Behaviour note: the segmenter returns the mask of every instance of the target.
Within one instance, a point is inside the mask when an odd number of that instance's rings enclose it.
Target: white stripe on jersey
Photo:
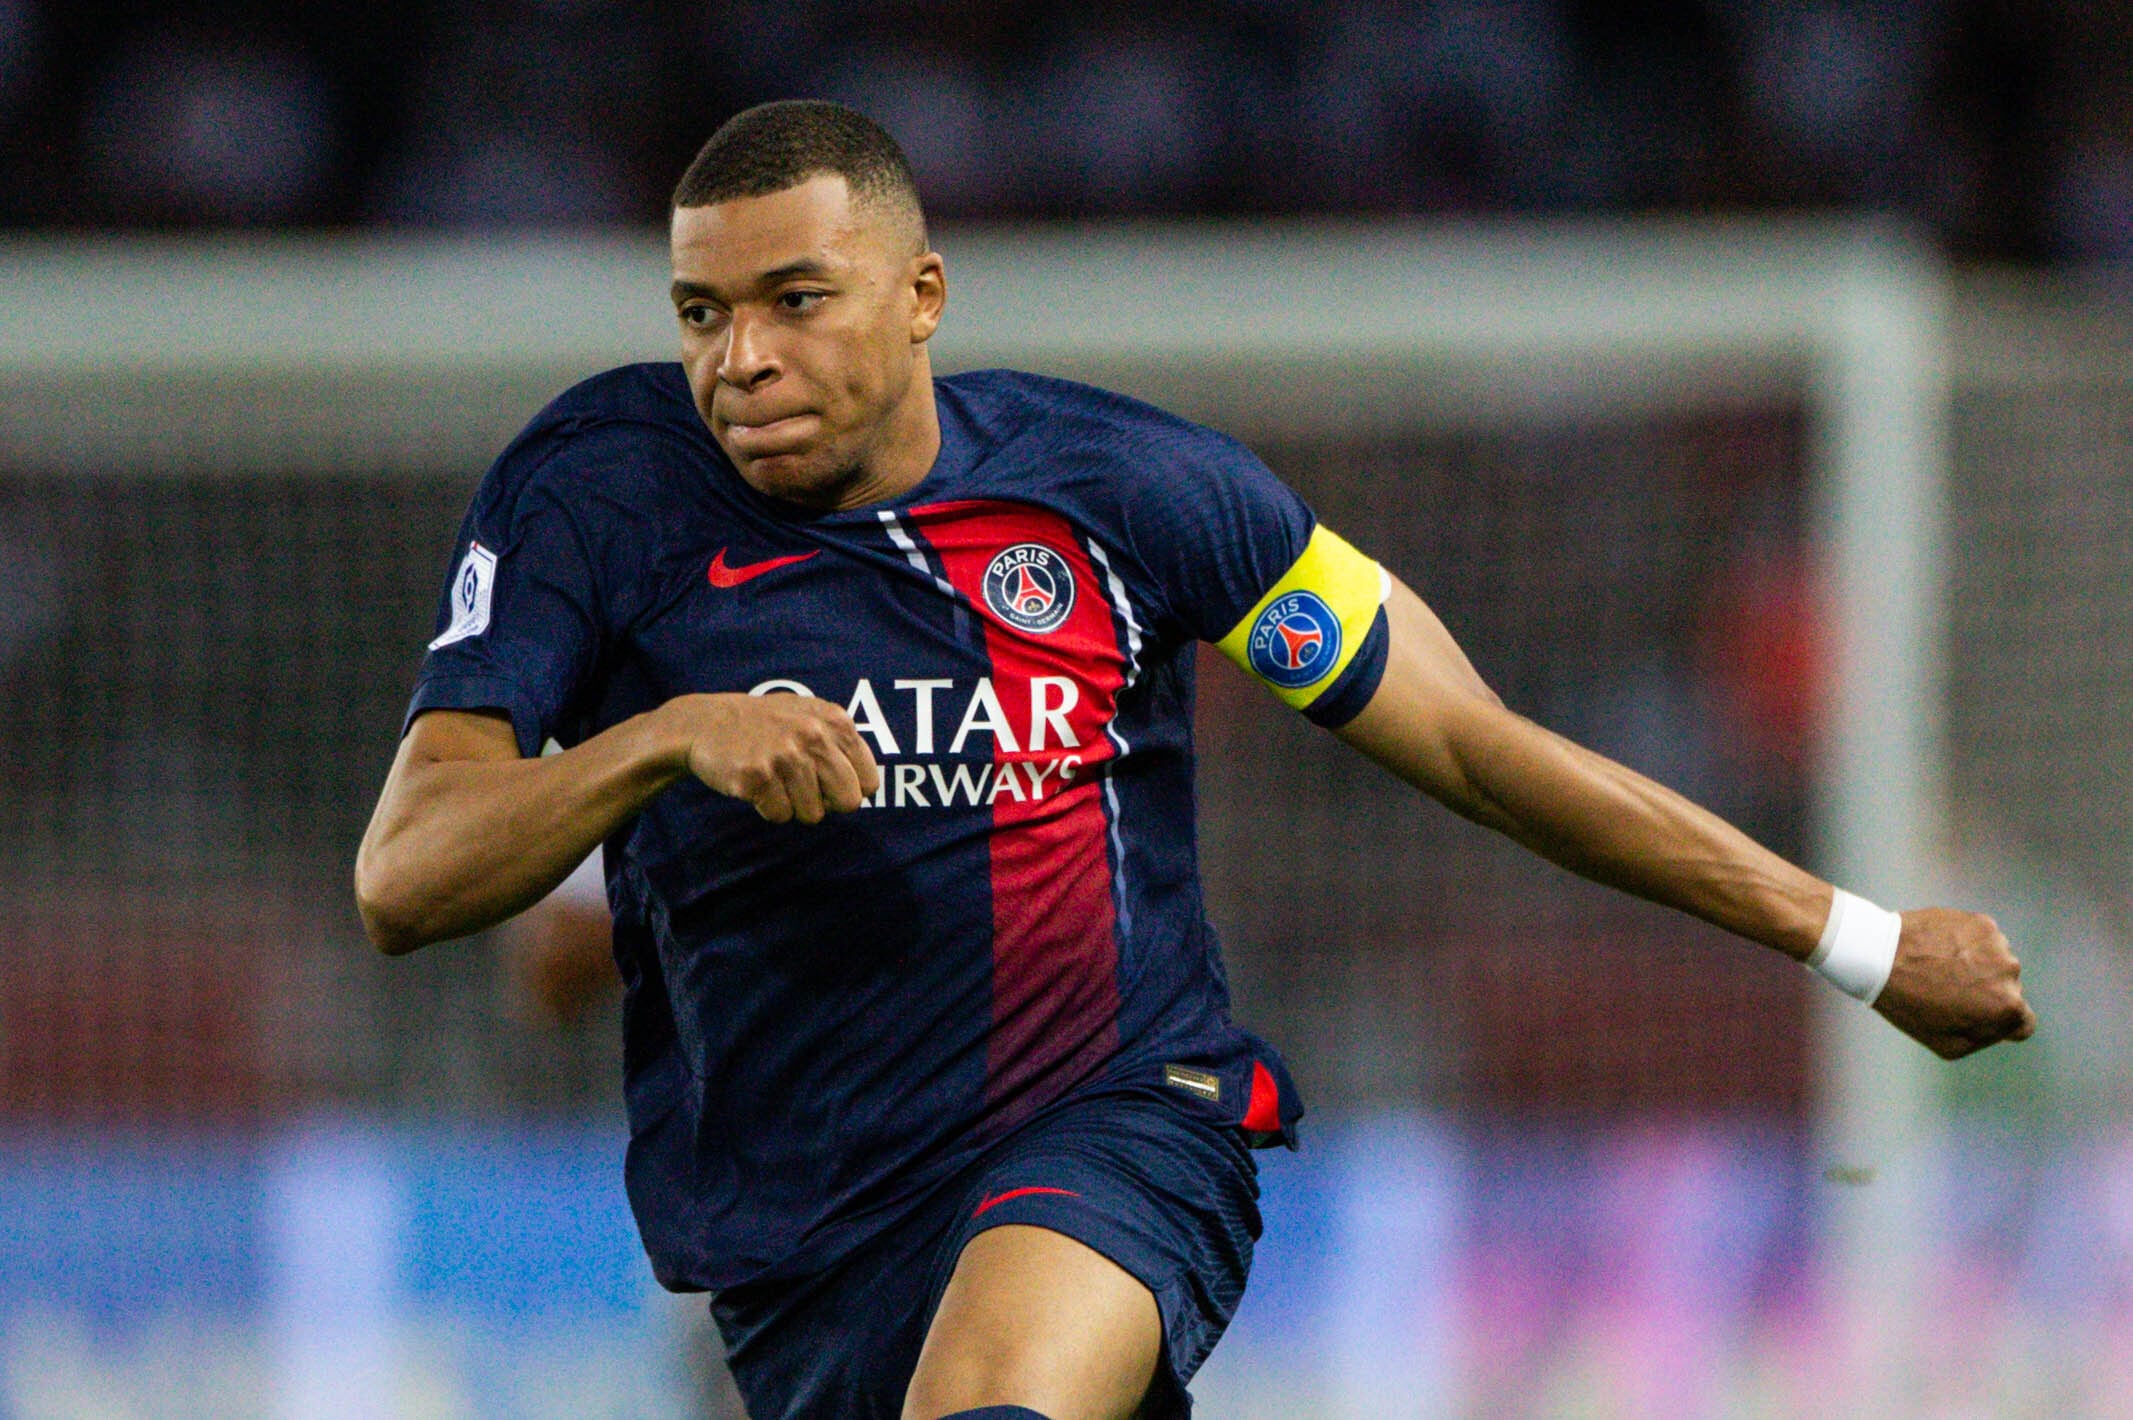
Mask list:
[[[903,528],[891,509],[880,509],[878,515],[896,546],[904,552],[907,560],[912,566],[931,579],[941,592],[953,601],[959,601],[957,591],[946,578],[933,572],[924,554]]]
[[[1085,538],[1085,543],[1094,561],[1104,572],[1113,603],[1117,608],[1125,628],[1127,640],[1126,678],[1121,690],[1131,688],[1140,670],[1138,660],[1142,645],[1142,633],[1125,587],[1100,544],[1093,538]],[[1124,751],[1123,741],[1119,747]]]
[[[1140,670],[1138,660],[1142,644],[1141,631],[1124,584],[1096,539],[1085,536],[1084,542],[1095,564],[1102,569],[1110,595],[1126,631],[1126,656],[1125,679],[1120,693],[1132,686]],[[1132,922],[1130,900],[1126,887],[1125,849],[1121,827],[1122,810],[1113,772],[1104,774],[1104,793],[1108,805],[1114,865],[1115,910],[1121,937],[1130,935]],[[1113,768],[1131,750],[1127,741],[1117,727],[1115,705],[1112,717],[1106,721],[1105,731],[1118,750]]]

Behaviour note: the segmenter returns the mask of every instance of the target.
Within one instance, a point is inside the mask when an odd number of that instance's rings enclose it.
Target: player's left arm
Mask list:
[[[1814,951],[1833,908],[1833,887],[1759,845],[1729,823],[1664,787],[1513,712],[1487,687],[1439,620],[1411,590],[1394,580],[1384,603],[1388,637],[1383,677],[1363,709],[1337,731],[1344,740],[1463,816],[1500,832],[1582,876],[1682,910],[1803,961]],[[1946,908],[1904,911],[1893,968],[1873,1006],[1900,1029],[1950,1060],[2003,1040],[2028,1038],[2037,1020],[2021,994],[2019,961],[1991,918]]]

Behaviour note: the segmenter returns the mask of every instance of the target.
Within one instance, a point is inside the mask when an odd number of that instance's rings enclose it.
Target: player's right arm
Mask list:
[[[391,955],[476,931],[524,910],[552,890],[592,849],[673,782],[690,774],[718,792],[749,801],[767,821],[817,823],[829,812],[851,811],[879,786],[879,771],[864,741],[841,708],[806,696],[683,695],[553,756],[522,758],[511,721],[500,713],[436,709],[417,715],[402,743],[359,850],[355,875],[357,904],[369,938]]]
[[[354,892],[368,936],[393,955],[482,929],[532,905],[654,796],[686,775],[751,804],[767,820],[817,822],[827,813],[853,808],[879,785],[875,761],[841,708],[797,696],[685,695],[579,740],[609,654],[660,583],[659,509],[679,455],[654,428],[625,421],[544,418],[506,450],[478,487],[463,526],[400,747],[358,853]],[[551,736],[573,744],[559,754],[539,755]]]

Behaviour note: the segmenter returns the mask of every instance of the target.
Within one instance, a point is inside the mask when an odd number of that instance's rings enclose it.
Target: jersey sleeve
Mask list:
[[[1214,643],[1226,656],[1288,704],[1329,729],[1345,724],[1367,705],[1382,678],[1390,639],[1383,605],[1391,583],[1382,567],[1317,520],[1303,501],[1241,444],[1209,434],[1185,462],[1182,481],[1143,524],[1152,525],[1156,537],[1143,543],[1172,611],[1195,636]]]
[[[599,657],[606,633],[597,560],[566,487],[550,476],[561,452],[555,447],[515,445],[489,470],[463,522],[427,651],[402,732],[419,714],[432,709],[499,710],[509,715],[522,755],[534,756],[550,736],[569,740],[568,719]]]

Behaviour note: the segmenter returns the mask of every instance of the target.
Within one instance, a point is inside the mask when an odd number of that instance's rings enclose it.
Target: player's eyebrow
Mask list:
[[[758,274],[751,284],[757,288],[767,288],[795,278],[828,275],[831,269],[827,263],[812,257],[802,257]],[[688,299],[720,300],[720,296],[714,288],[703,283],[677,278],[670,285],[670,298],[677,305]]]
[[[827,275],[830,269],[828,264],[812,257],[802,257],[765,272],[756,277],[756,285],[767,286],[798,277]]]

